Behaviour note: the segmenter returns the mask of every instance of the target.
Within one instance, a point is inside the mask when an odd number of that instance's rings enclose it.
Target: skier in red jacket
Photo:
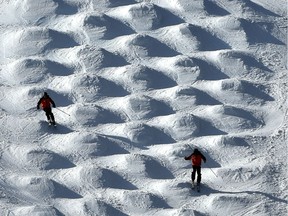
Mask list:
[[[201,179],[201,165],[202,159],[206,164],[206,159],[204,155],[196,148],[195,148],[193,153],[189,156],[184,158],[186,159],[184,160],[191,160],[192,164],[192,168],[193,168],[191,176],[193,188],[195,184],[194,185],[195,175],[197,171],[197,185],[200,185]]]
[[[40,109],[40,105],[41,107],[45,113],[47,117],[47,119],[50,125],[51,124],[56,125],[54,116],[52,112],[51,105],[55,108],[56,106],[54,102],[47,93],[48,92],[44,92],[44,93],[43,97],[41,97],[37,104],[37,109]]]

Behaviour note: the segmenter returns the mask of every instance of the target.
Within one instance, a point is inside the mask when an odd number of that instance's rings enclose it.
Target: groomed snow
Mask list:
[[[287,2],[283,0],[61,0],[25,0],[19,1],[1,0],[0,8],[0,215],[14,216],[92,216],[149,215],[166,216],[235,215],[283,216],[287,214],[287,125]],[[202,189],[200,193],[191,190],[191,164],[183,158],[189,155],[195,147],[199,148],[208,160],[202,167]],[[52,97],[57,107],[53,111],[57,124],[56,128],[48,126],[44,112],[36,110],[36,105],[45,90]]]

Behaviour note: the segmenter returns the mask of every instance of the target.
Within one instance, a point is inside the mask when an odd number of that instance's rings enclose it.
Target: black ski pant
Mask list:
[[[200,184],[201,180],[201,166],[192,166],[193,170],[192,171],[191,178],[194,183],[196,172],[197,174],[197,184]]]
[[[52,109],[50,108],[47,108],[43,109],[46,115],[48,121],[51,121],[55,123],[54,114],[53,116]]]

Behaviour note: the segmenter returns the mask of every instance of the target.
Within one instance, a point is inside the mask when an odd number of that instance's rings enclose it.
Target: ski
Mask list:
[[[193,181],[191,185],[192,190],[197,190],[195,191],[200,192],[200,184],[197,183],[196,185]]]
[[[54,125],[52,126],[56,127],[56,122],[48,121],[49,126],[50,126]]]
[[[193,181],[191,187],[193,189],[195,189],[195,183]]]
[[[200,192],[200,184],[197,184],[196,189],[197,192]]]

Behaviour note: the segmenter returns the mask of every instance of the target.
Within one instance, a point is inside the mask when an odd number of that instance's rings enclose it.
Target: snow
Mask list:
[[[34,216],[87,215],[155,215],[159,216],[222,215],[287,215],[287,116],[287,2],[283,0],[139,0],[32,0],[15,1],[1,0],[0,8],[0,215]],[[196,146],[206,157],[208,162],[202,165],[202,188],[200,193],[191,190],[191,163],[183,159],[190,154]],[[57,104],[53,111],[58,127],[48,126],[44,112],[36,110],[36,105],[45,90]]]

